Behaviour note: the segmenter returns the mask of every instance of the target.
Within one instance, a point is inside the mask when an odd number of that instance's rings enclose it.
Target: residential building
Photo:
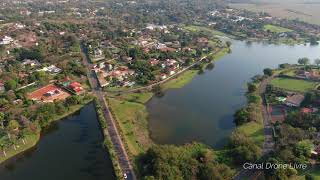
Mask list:
[[[14,41],[11,37],[7,36],[2,37],[4,38],[0,38],[0,45],[7,45],[13,42]]]
[[[298,94],[293,94],[295,95],[288,96],[286,100],[285,99],[285,103],[287,106],[294,107],[300,107],[301,104],[304,99],[304,95]]]

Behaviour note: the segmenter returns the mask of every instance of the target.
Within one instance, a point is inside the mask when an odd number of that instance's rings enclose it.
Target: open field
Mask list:
[[[179,76],[163,84],[161,87],[166,90],[167,89],[176,89],[181,88],[190,82],[193,78],[198,72],[198,70],[188,70]]]
[[[145,105],[140,103],[132,102],[121,100],[114,98],[109,98],[108,100],[112,110],[115,115],[119,125],[128,145],[129,150],[131,155],[136,156],[145,151],[153,143],[149,137],[148,130],[148,123],[147,118],[148,114]]]
[[[319,2],[309,3],[301,3],[292,1],[287,3],[285,3],[281,1],[272,1],[274,2],[246,3],[234,3],[230,4],[231,7],[236,8],[244,9],[255,12],[266,12],[272,15],[273,16],[284,18],[293,19],[298,19],[309,23],[316,24],[320,25],[320,13],[319,8],[320,10],[320,4]]]
[[[250,122],[238,127],[238,128],[236,129],[245,134],[256,143],[261,147],[262,147],[264,140],[264,130],[263,123],[261,122]]]
[[[290,91],[305,92],[313,89],[316,87],[317,83],[313,82],[309,82],[309,81],[293,79],[281,78],[275,78],[269,83],[276,87],[284,89]]]
[[[188,31],[193,32],[203,32],[209,35],[214,36],[229,36],[224,33],[213,29],[211,29],[206,27],[191,25],[188,26],[182,26],[182,28]]]
[[[292,30],[287,28],[279,27],[281,26],[276,26],[269,24],[267,25],[265,25],[264,28],[265,31],[268,31],[276,33],[281,33],[294,31]]]
[[[117,99],[120,100],[126,101],[139,103],[143,104],[150,100],[152,98],[153,94],[154,93],[148,92],[145,92],[141,93],[133,93],[117,94],[112,94],[110,93],[109,92],[108,97],[112,97]]]

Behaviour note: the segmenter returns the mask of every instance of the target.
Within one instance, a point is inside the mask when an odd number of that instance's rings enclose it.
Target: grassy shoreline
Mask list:
[[[17,145],[17,150],[11,149],[6,151],[7,156],[0,156],[0,164],[1,164],[10,159],[15,157],[15,156],[19,155],[32,148],[36,146],[41,139],[41,131],[40,131],[35,134],[27,135],[26,138],[25,137],[27,143],[25,145],[21,143]],[[70,109],[66,112],[64,114],[55,116],[51,122],[51,123],[60,120],[64,119],[73,114],[77,112],[86,105],[91,102],[93,101],[91,100],[89,100],[83,103],[84,104],[75,105],[69,108]]]

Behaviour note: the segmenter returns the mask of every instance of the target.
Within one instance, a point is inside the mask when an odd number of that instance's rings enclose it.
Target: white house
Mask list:
[[[7,36],[4,36],[4,37],[0,39],[0,45],[7,45],[13,42],[14,41],[11,37]]]

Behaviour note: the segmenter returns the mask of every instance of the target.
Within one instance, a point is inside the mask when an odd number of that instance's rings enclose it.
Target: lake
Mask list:
[[[48,130],[43,134],[40,141],[36,147],[15,158],[11,159],[0,166],[0,180],[23,180],[27,179],[38,180],[57,180],[61,179],[80,180],[90,180],[115,179],[112,163],[106,149],[102,147],[103,137],[98,122],[95,109],[94,104],[90,103],[90,104],[81,109],[79,112],[65,119],[52,124]]]
[[[227,139],[235,126],[233,122],[233,115],[235,111],[246,104],[246,99],[244,96],[246,89],[245,85],[255,74],[262,74],[263,69],[268,67],[273,68],[277,67],[281,63],[297,63],[298,58],[303,57],[309,57],[312,63],[315,58],[320,58],[320,46],[298,45],[294,46],[280,45],[274,45],[263,43],[247,43],[243,41],[232,40],[232,52],[216,62],[214,69],[205,71],[204,74],[198,75],[188,84],[184,87],[180,89],[173,89],[166,91],[164,97],[153,97],[147,104],[147,108],[150,116],[149,125],[151,138],[157,143],[164,144],[182,144],[193,141],[198,141],[209,145],[215,148],[222,148],[225,144]]]

